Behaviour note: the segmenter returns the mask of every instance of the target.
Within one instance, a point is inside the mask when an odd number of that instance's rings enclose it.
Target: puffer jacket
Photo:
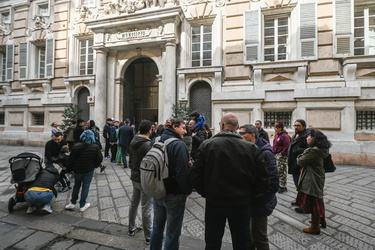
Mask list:
[[[323,164],[324,160],[329,154],[329,149],[322,149],[315,146],[314,147],[306,149],[302,154],[298,156],[297,164],[302,167],[302,172],[299,179],[297,190],[306,194],[322,199],[324,194],[323,192],[325,181],[325,172]]]
[[[73,147],[70,154],[69,163],[72,169],[75,173],[87,173],[91,172],[94,168],[99,167],[103,159],[103,156],[99,147],[97,144],[88,144],[80,142],[77,142]]]
[[[291,174],[299,173],[301,168],[297,163],[297,156],[303,153],[306,148],[308,147],[306,139],[307,137],[310,133],[310,129],[308,127],[306,130],[299,134],[297,134],[293,135],[292,140],[290,146],[288,150],[288,173]]]
[[[60,176],[58,171],[55,167],[51,166],[52,167],[47,167],[41,170],[41,171],[37,176],[35,181],[33,182],[29,188],[34,187],[38,187],[51,189],[56,197],[57,197],[57,192],[54,186],[59,180]]]
[[[254,197],[251,208],[251,217],[260,217],[267,216],[271,215],[273,211],[277,204],[277,199],[275,195],[279,188],[279,175],[277,166],[276,159],[272,151],[272,148],[269,142],[262,138],[259,138],[255,144],[261,149],[269,176],[269,185],[268,189]]]
[[[224,130],[207,140],[202,142],[197,152],[197,156],[190,174],[190,179],[193,186],[206,200],[219,205],[245,205],[250,203],[250,197],[258,194],[268,189],[269,183],[269,178],[265,163],[260,150],[255,144],[245,141],[236,131],[228,130]]]
[[[131,169],[131,176],[130,178],[132,181],[140,183],[140,164],[143,158],[151,148],[151,140],[147,137],[139,134],[134,137],[130,144],[129,161],[129,165]]]
[[[167,194],[172,194],[176,195],[183,194],[187,195],[191,194],[192,190],[191,184],[188,179],[189,171],[190,171],[188,151],[186,145],[181,138],[177,132],[170,128],[166,128],[161,136],[160,141],[163,142],[170,138],[177,138],[180,140],[176,140],[167,145],[167,151],[169,167],[169,176],[164,182]]]

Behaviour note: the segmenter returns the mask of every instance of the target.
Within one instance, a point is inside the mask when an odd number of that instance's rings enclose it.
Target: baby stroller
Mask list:
[[[25,152],[9,159],[10,167],[12,176],[11,180],[11,184],[15,184],[16,192],[15,196],[10,198],[8,204],[8,211],[12,212],[15,205],[19,202],[25,202],[24,195],[30,185],[35,181],[36,177],[42,169],[43,157],[41,153],[35,152]]]

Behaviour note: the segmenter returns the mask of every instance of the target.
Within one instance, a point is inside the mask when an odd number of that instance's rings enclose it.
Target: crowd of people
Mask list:
[[[59,180],[61,185],[60,193],[70,190],[70,180],[66,175],[71,171],[74,176],[74,184],[69,204],[64,207],[68,210],[75,210],[79,198],[79,210],[83,212],[91,206],[87,199],[95,168],[100,167],[102,172],[106,166],[101,162],[106,159],[130,169],[133,189],[129,211],[128,236],[134,236],[137,232],[135,222],[138,208],[141,203],[142,223],[145,241],[153,249],[162,249],[164,240],[164,249],[178,249],[187,197],[194,191],[205,198],[205,235],[206,249],[220,249],[227,220],[230,230],[234,249],[269,249],[267,233],[267,221],[277,204],[276,193],[282,194],[287,192],[287,173],[291,174],[298,193],[295,201],[291,202],[297,213],[311,214],[310,226],[302,231],[306,233],[320,234],[320,227],[326,227],[323,193],[325,178],[323,163],[325,158],[329,155],[330,142],[322,132],[311,128],[307,128],[305,120],[299,119],[294,122],[294,135],[290,137],[283,123],[278,122],[274,124],[274,135],[272,146],[267,132],[262,127],[262,123],[259,119],[254,124],[239,124],[238,117],[232,113],[225,114],[221,119],[220,132],[213,136],[204,116],[195,111],[191,115],[191,120],[186,122],[179,118],[168,119],[164,124],[153,123],[147,120],[141,120],[137,131],[128,118],[122,123],[109,117],[103,129],[105,144],[103,157],[99,129],[93,120],[88,120],[85,128],[83,120],[72,121],[64,132],[59,129],[56,123],[52,123],[52,139],[45,144],[45,168],[25,196],[30,205],[26,213],[33,213],[38,200],[35,192],[41,192],[39,202],[44,205],[43,210],[52,214],[51,199],[58,194],[54,186]],[[166,147],[169,175],[164,181],[166,196],[159,199],[150,197],[142,190],[140,165],[144,157],[156,141],[164,142],[174,138]],[[53,170],[56,165],[60,173]],[[154,220],[150,221],[152,211]]]

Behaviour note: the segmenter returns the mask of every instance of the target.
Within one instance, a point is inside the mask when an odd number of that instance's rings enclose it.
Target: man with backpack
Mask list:
[[[152,131],[151,128],[151,122],[147,120],[142,120],[139,126],[139,132],[133,139],[130,144],[129,160],[129,164],[131,169],[131,175],[130,179],[132,180],[133,188],[131,203],[129,210],[129,227],[128,236],[135,236],[136,226],[135,224],[139,202],[141,202],[142,214],[142,221],[144,234],[146,243],[150,243],[150,237],[152,226],[151,216],[152,202],[152,198],[143,191],[141,186],[140,165],[143,158],[151,148],[151,141],[149,137]]]
[[[284,128],[284,124],[282,123],[275,123],[274,128],[274,129],[276,133],[274,137],[273,144],[273,152],[276,158],[277,165],[279,173],[279,185],[280,185],[278,193],[282,193],[287,192],[287,173],[288,153],[288,149],[290,145],[291,139],[287,132]]]
[[[153,227],[151,237],[150,250],[158,250],[162,249],[163,236],[165,224],[167,224],[164,248],[167,249],[179,249],[179,239],[181,232],[186,200],[187,196],[193,191],[188,179],[188,174],[190,169],[189,164],[188,151],[186,145],[182,140],[184,133],[186,133],[185,124],[180,118],[172,118],[166,127],[159,141],[164,142],[171,138],[176,138],[176,140],[171,141],[166,147],[168,162],[169,177],[163,180],[166,191],[166,196],[160,199],[154,198],[154,216]]]

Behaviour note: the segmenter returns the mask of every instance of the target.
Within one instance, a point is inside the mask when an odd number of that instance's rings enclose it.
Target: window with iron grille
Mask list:
[[[44,124],[44,113],[32,113],[32,125],[39,126],[43,126]]]
[[[357,111],[356,123],[357,125],[357,130],[375,130],[375,111]]]
[[[267,128],[273,128],[275,123],[282,123],[284,124],[284,128],[291,128],[291,120],[292,112],[265,112],[264,119],[264,127]]]
[[[0,125],[4,125],[5,123],[5,113],[0,113]]]

